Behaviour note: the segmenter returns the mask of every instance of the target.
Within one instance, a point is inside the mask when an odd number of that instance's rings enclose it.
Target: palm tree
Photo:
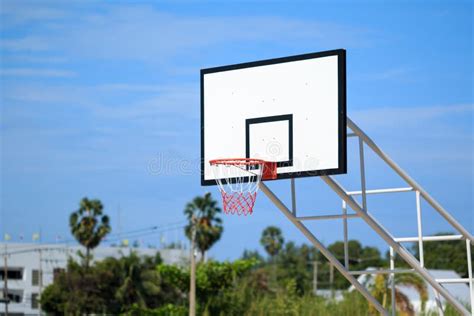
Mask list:
[[[269,226],[262,232],[262,236],[260,240],[261,244],[272,259],[278,254],[281,249],[283,245],[284,241],[281,230],[277,227],[273,226]]]
[[[414,309],[409,299],[399,288],[401,286],[414,288],[420,297],[421,303],[421,311],[424,311],[426,302],[428,298],[428,290],[425,281],[418,275],[411,273],[407,273],[405,274],[396,274],[394,278],[395,288],[395,300],[396,308],[400,311],[400,315],[404,315],[411,316],[415,315]],[[373,296],[380,302],[385,309],[388,304],[388,300],[391,296],[392,290],[389,281],[388,275],[383,274],[379,274],[375,276],[371,291]],[[374,307],[370,305],[369,310],[372,315],[376,315],[378,314]]]
[[[273,268],[272,271],[273,276],[273,281],[276,282],[276,266],[275,257],[281,250],[284,243],[284,239],[281,231],[278,227],[272,226],[268,226],[262,233],[260,241],[261,244],[270,256]]]
[[[90,255],[90,251],[98,246],[103,239],[111,230],[108,216],[103,214],[103,205],[98,199],[90,200],[84,197],[80,203],[79,209],[70,215],[70,226],[71,232],[77,241],[86,248],[85,266],[89,268]]]
[[[217,201],[212,198],[211,193],[207,193],[202,197],[200,196],[196,197],[186,205],[184,212],[189,222],[185,227],[185,235],[191,240],[192,236],[193,222],[192,223],[194,217],[196,220],[196,244],[201,254],[201,261],[203,261],[207,252],[221,237],[223,231],[222,220],[218,216],[221,210],[217,205]]]

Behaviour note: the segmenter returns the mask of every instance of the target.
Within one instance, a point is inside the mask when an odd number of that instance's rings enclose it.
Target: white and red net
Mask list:
[[[223,202],[224,213],[228,214],[247,215],[252,214],[260,182],[265,175],[269,171],[276,176],[276,165],[259,159],[239,158],[231,159],[218,159],[209,161],[211,166],[222,196]],[[270,167],[266,166],[270,163]],[[267,167],[267,171],[263,170]]]

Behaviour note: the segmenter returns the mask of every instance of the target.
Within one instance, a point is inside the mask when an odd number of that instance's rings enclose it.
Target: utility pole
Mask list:
[[[9,298],[8,293],[8,268],[7,249],[7,245],[5,244],[4,263],[4,296],[5,312],[5,316],[8,316],[9,312],[8,311]]]
[[[39,250],[39,284],[38,282],[39,287],[39,291],[38,298],[41,299],[42,289],[43,283],[43,279],[42,260],[42,250],[40,245]],[[39,310],[40,316],[41,314],[41,304],[39,299],[38,304]]]
[[[317,282],[318,272],[318,266],[319,262],[317,261],[313,261],[313,292],[316,297],[317,293],[317,290],[318,286]]]
[[[331,262],[330,267],[330,283],[331,293],[331,297],[334,298],[334,266]]]
[[[189,316],[195,316],[196,283],[195,276],[196,272],[195,253],[196,226],[196,217],[193,215],[191,219],[192,228],[191,237],[190,263],[190,283],[189,306]]]

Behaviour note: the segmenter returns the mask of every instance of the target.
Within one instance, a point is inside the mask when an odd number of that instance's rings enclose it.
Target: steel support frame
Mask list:
[[[396,315],[394,294],[395,284],[394,279],[396,273],[406,273],[414,270],[431,285],[437,295],[437,303],[440,313],[443,313],[440,297],[441,296],[463,315],[471,315],[463,305],[458,302],[440,283],[468,283],[471,294],[471,312],[474,316],[474,295],[470,244],[474,245],[474,239],[471,233],[460,224],[433,198],[370,139],[354,122],[347,118],[347,127],[351,129],[353,133],[348,133],[347,137],[358,137],[359,145],[359,154],[361,185],[361,191],[346,191],[332,176],[321,176],[322,180],[342,199],[342,214],[338,215],[296,216],[296,198],[295,179],[291,179],[291,188],[292,206],[290,211],[264,183],[260,183],[260,188],[264,193],[275,205],[312,243],[348,280],[381,314],[388,315],[388,313],[362,285],[352,275],[365,274],[386,274],[390,276],[389,283],[392,290],[392,308],[391,315]],[[375,219],[368,211],[366,196],[370,194],[380,194],[406,192],[415,191],[416,197],[417,225],[418,237],[395,238],[381,225]],[[381,237],[388,243],[390,251],[390,270],[381,269],[372,271],[350,271],[349,267],[348,246],[348,219],[360,217]],[[437,280],[424,268],[423,242],[430,241],[444,241],[446,240],[465,240],[467,249],[468,277],[463,279]],[[397,173],[410,186],[405,188],[399,188],[367,190],[366,185],[364,154],[364,145],[366,145]],[[306,227],[301,221],[306,220],[323,220],[326,219],[342,219],[344,230],[344,266]],[[423,236],[422,227],[421,198],[428,202],[437,212],[461,234],[452,236]],[[404,242],[417,242],[420,255],[419,262],[401,243]],[[394,251],[407,262],[413,269],[395,269]],[[358,195],[362,195],[362,206],[352,197]],[[356,214],[347,214],[348,205]]]
[[[358,291],[382,314],[388,316],[388,314],[380,304],[356,278],[349,273],[349,272],[329,250],[314,236],[304,224],[300,222],[286,206],[263,182],[259,186],[262,191],[274,204],[308,239],[326,258]]]

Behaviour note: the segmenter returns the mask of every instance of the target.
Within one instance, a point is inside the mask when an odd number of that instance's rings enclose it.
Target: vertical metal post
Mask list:
[[[8,289],[8,272],[7,245],[5,244],[4,264],[4,288],[5,316],[7,316],[9,315],[8,306],[9,302]]]
[[[318,283],[317,284],[318,272],[318,266],[319,262],[317,261],[313,261],[313,292],[315,296],[317,295]]]
[[[292,207],[292,212],[295,217],[296,217],[296,194],[295,183],[295,179],[293,178],[291,178],[291,189]]]
[[[360,164],[361,185],[362,206],[363,210],[367,213],[367,207],[366,188],[365,165],[364,158],[364,151],[363,147],[364,145],[363,141],[361,137],[359,137],[359,152],[360,160],[359,158]]]
[[[39,289],[38,293],[39,293],[38,297],[41,298],[43,283],[43,279],[42,260],[42,250],[40,245],[39,252],[39,281],[38,286],[39,284]],[[41,309],[41,301],[40,299],[38,303],[39,311],[39,315],[41,315],[42,314]]]
[[[190,284],[189,307],[189,316],[195,316],[195,307],[196,285],[196,273],[195,254],[195,250],[196,228],[196,217],[193,215],[191,220],[192,224],[191,242],[190,259]]]
[[[395,275],[394,273],[390,273],[390,277],[391,295],[392,315],[392,316],[396,316],[396,307],[395,288]],[[392,247],[389,248],[390,262],[390,269],[393,271],[395,268],[395,262],[394,251]]]
[[[331,262],[330,264],[330,274],[329,278],[331,293],[331,298],[334,299],[334,266]]]
[[[313,245],[317,249],[324,255],[329,262],[333,264],[338,271],[353,285],[355,289],[359,291],[375,308],[380,314],[389,316],[388,314],[381,305],[355,277],[351,275],[339,261],[304,225],[293,216],[291,212],[265,184],[262,182],[258,185],[261,190],[274,204],[307,238]]]
[[[437,305],[439,316],[444,316],[444,312],[442,303],[440,295],[438,291],[434,290],[435,296],[435,301]]]
[[[471,315],[474,315],[474,296],[473,277],[472,263],[471,252],[471,245],[469,240],[466,240],[466,246],[468,269],[469,286],[470,292]]]
[[[344,240],[344,262],[345,266],[349,271],[349,256],[348,237],[348,228],[347,211],[347,205],[345,201],[343,199],[342,204],[342,211],[344,216],[343,219]]]
[[[376,154],[387,164],[403,179],[412,187],[420,192],[421,196],[436,210],[455,228],[473,244],[474,244],[474,236],[466,229],[453,217],[433,198],[415,181],[402,169],[385,153],[380,149],[370,137],[366,134],[347,116],[347,126],[364,141],[364,143],[372,149],[375,154]]]
[[[424,259],[423,242],[422,221],[421,208],[420,193],[417,189],[416,194],[416,198],[417,218],[417,223],[418,237],[419,257],[421,267],[424,267]]]
[[[449,291],[436,281],[434,277],[424,268],[419,265],[419,261],[404,247],[395,241],[393,237],[388,233],[386,229],[375,220],[371,215],[364,211],[361,207],[352,197],[347,194],[345,189],[340,186],[331,176],[321,176],[321,178],[338,196],[346,201],[348,205],[352,209],[381,237],[391,246],[392,246],[397,253],[417,272],[437,291],[457,310],[463,315],[470,315],[470,314],[466,307],[457,300]]]

